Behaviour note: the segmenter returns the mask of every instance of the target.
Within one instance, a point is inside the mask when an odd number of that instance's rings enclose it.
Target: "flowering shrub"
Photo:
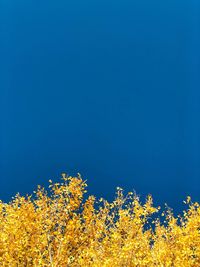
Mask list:
[[[170,266],[185,267],[191,266],[200,267],[200,208],[198,203],[192,203],[188,196],[186,203],[187,208],[182,217],[175,217],[169,209],[162,214],[163,219],[161,224],[158,213],[159,209],[153,206],[151,195],[147,197],[146,201],[142,204],[137,196],[132,193],[124,194],[122,188],[117,188],[116,197],[112,203],[102,199],[97,201],[93,195],[84,200],[86,185],[79,174],[77,177],[66,177],[63,173],[62,182],[54,183],[50,180],[50,189],[49,193],[39,186],[32,196],[23,197],[18,194],[7,204],[0,201],[0,266],[16,267],[31,266],[44,266],[60,267],[64,266],[75,267],[81,266],[88,267],[133,267]]]

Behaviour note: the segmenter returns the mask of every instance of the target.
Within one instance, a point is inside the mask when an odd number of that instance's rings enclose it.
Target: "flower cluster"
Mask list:
[[[160,208],[153,206],[152,197],[148,196],[143,204],[138,197],[132,193],[125,194],[121,188],[117,188],[115,200],[111,203],[103,199],[96,200],[94,196],[84,197],[87,185],[79,174],[75,177],[69,177],[63,174],[62,181],[54,184],[50,179],[49,191],[39,186],[33,195],[24,197],[18,194],[8,203],[0,202],[0,266],[13,267],[49,266],[54,267],[103,267],[149,267],[156,266],[165,267],[169,266],[178,267],[200,267],[200,207],[198,203],[192,203],[189,196],[185,202],[187,207],[182,216],[175,217],[170,209],[165,210],[160,217]]]

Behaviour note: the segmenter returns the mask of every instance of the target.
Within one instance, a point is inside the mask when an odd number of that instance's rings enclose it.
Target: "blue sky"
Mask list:
[[[1,114],[0,135],[0,199],[7,201],[17,192],[30,193],[36,188],[37,184],[47,185],[48,179],[58,180],[62,171],[73,175],[79,172],[88,180],[90,193],[112,199],[116,185],[128,190],[134,190],[143,197],[150,192],[158,203],[167,203],[177,210],[184,197],[189,194],[196,200],[199,200],[200,171],[200,64],[200,24],[199,20],[200,6],[198,0],[184,1],[112,1],[26,1],[0,1],[0,79],[1,101],[0,110]]]

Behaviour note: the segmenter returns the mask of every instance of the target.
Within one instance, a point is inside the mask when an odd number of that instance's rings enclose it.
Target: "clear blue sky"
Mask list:
[[[32,192],[38,184],[47,185],[48,179],[58,180],[60,173],[65,171],[70,174],[81,173],[83,177],[88,179],[90,193],[111,199],[117,185],[127,190],[135,189],[137,193],[143,196],[151,192],[157,203],[166,203],[177,209],[185,196],[189,194],[196,200],[200,201],[200,41],[200,2],[196,0],[184,1],[170,0],[166,1],[132,0],[91,0],[55,1],[0,0],[0,112],[1,116],[0,131],[0,199],[7,201],[18,191],[23,194]]]

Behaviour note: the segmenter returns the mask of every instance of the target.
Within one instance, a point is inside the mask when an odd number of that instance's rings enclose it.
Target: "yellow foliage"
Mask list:
[[[200,208],[198,203],[192,203],[189,196],[185,202],[187,209],[183,212],[183,216],[175,217],[170,210],[164,211],[161,217],[158,213],[159,209],[153,206],[152,196],[148,196],[144,204],[140,203],[139,197],[130,192],[125,196],[121,188],[117,188],[116,197],[114,201],[110,203],[104,199],[96,200],[93,195],[84,200],[84,195],[87,184],[82,179],[80,175],[76,177],[66,177],[63,173],[62,182],[54,183],[49,179],[49,193],[39,186],[34,196],[23,197],[18,194],[8,203],[0,202],[0,267],[27,267],[31,266],[72,267],[149,267],[156,266],[165,267],[169,266],[178,267],[200,267]]]

